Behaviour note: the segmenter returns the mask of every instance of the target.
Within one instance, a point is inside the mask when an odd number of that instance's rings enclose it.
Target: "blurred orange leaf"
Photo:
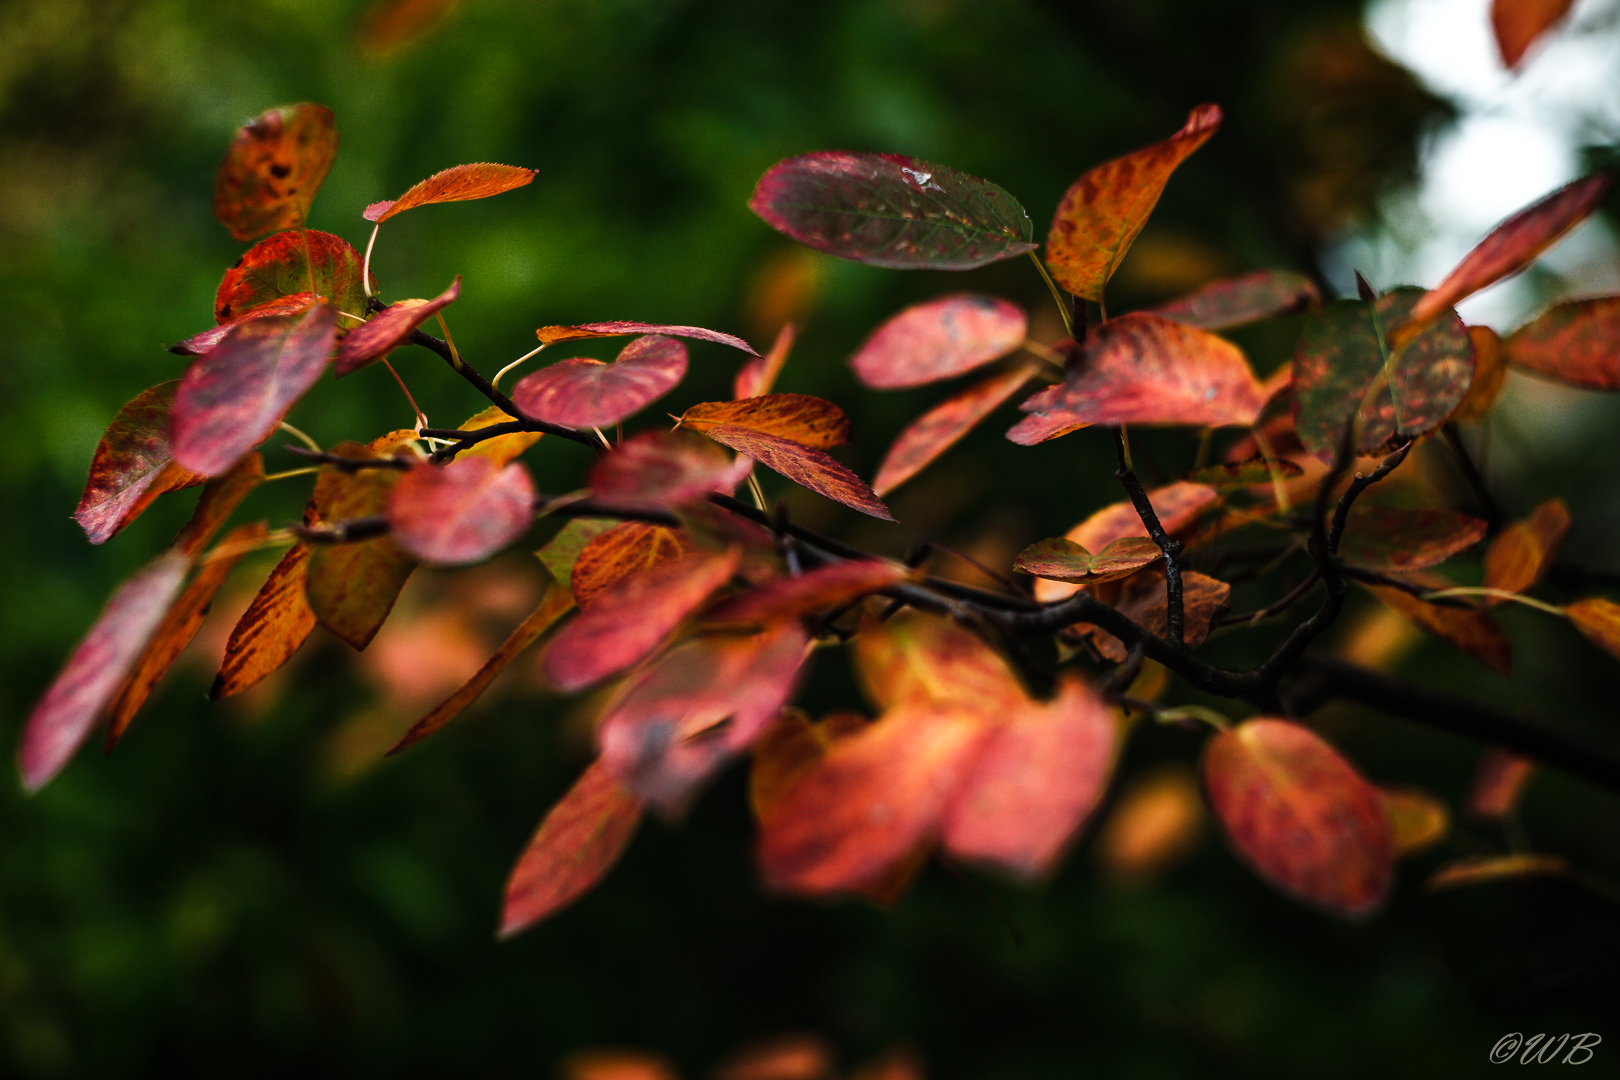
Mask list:
[[[574,560],[570,574],[571,589],[582,610],[588,608],[598,595],[625,575],[675,559],[693,550],[690,540],[682,533],[667,527],[643,522],[627,521],[610,527],[589,538]]]
[[[1426,891],[1437,891],[1450,888],[1470,886],[1520,878],[1564,875],[1569,868],[1564,859],[1553,855],[1527,853],[1511,855],[1467,857],[1450,862],[1436,870],[1423,885]]]
[[[1620,657],[1620,605],[1608,599],[1597,597],[1587,597],[1566,605],[1565,613],[1583,634],[1616,657]]]
[[[1378,787],[1377,791],[1389,820],[1395,855],[1401,857],[1418,852],[1432,846],[1444,837],[1450,826],[1450,815],[1446,804],[1430,793],[1413,787]]]
[[[1511,814],[1519,801],[1536,764],[1533,760],[1498,747],[1488,747],[1481,756],[1471,783],[1466,805],[1468,813],[1475,818],[1500,820]]]
[[[1551,567],[1571,526],[1570,513],[1561,499],[1553,498],[1538,505],[1527,518],[1513,522],[1506,526],[1491,543],[1485,555],[1484,586],[1515,593],[1524,592],[1537,584]],[[1502,603],[1499,598],[1486,597],[1487,607]]]
[[[339,139],[332,111],[323,106],[306,103],[269,110],[241,128],[219,169],[214,196],[214,212],[236,240],[249,240],[266,233],[302,226],[313,200],[334,162]]]
[[[1493,0],[1490,13],[1491,24],[1503,65],[1510,69],[1517,68],[1531,45],[1543,34],[1567,15],[1574,4],[1574,0]]]
[[[242,692],[284,664],[302,644],[317,623],[305,595],[306,575],[312,549],[308,544],[297,544],[281,559],[230,633],[220,668],[210,689],[210,698],[221,699]]]
[[[1374,587],[1369,589],[1379,600],[1417,626],[1454,645],[1498,672],[1507,674],[1511,668],[1512,644],[1493,616],[1486,611],[1469,608],[1442,606],[1424,601],[1402,590],[1392,587]],[[1429,583],[1438,589],[1449,588],[1451,583],[1438,577],[1420,579],[1414,575],[1411,579],[1418,583]]]
[[[817,449],[829,449],[849,442],[850,425],[848,418],[841,408],[821,398],[798,394],[768,394],[733,401],[702,403],[687,409],[680,419],[681,426],[707,434],[715,426],[723,425],[758,432]]]
[[[1543,377],[1574,386],[1599,390],[1620,390],[1620,295],[1560,302],[1509,335],[1503,346],[1507,363]]]

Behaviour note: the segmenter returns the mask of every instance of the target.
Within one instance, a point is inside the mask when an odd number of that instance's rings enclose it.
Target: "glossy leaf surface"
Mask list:
[[[828,449],[849,442],[850,424],[845,412],[833,403],[817,397],[799,394],[769,394],[731,401],[702,403],[689,408],[680,419],[681,426],[706,434],[717,425],[744,428],[818,449]]]
[[[1614,656],[1620,659],[1620,604],[1605,598],[1587,597],[1567,605],[1565,609],[1567,616],[1584,635]]]
[[[730,495],[752,468],[748,459],[735,459],[710,440],[689,432],[645,432],[625,440],[595,461],[589,476],[595,504],[624,511],[664,509],[718,492]]]
[[[897,437],[879,468],[873,483],[874,493],[882,497],[920,472],[964,437],[991,413],[1025,385],[1034,372],[1033,365],[1020,365],[994,375],[960,392],[913,421]]]
[[[1516,593],[1530,589],[1542,579],[1555,561],[1572,524],[1569,511],[1561,499],[1552,498],[1538,505],[1527,518],[1510,523],[1493,539],[1485,557],[1485,586]]]
[[[534,513],[535,491],[527,469],[519,461],[502,466],[487,457],[472,456],[457,459],[442,467],[421,463],[404,474],[392,489],[387,511],[394,538],[407,553],[424,562],[441,565],[464,565],[479,562],[508,546],[529,529]]]
[[[333,113],[323,106],[306,103],[267,111],[240,129],[220,168],[214,194],[214,213],[236,240],[249,240],[271,231],[300,227],[336,156],[338,137]]]
[[[365,220],[380,223],[407,210],[426,205],[486,198],[529,184],[537,173],[533,169],[488,163],[474,163],[450,167],[413,186],[396,200],[373,203],[362,214]]]
[[[1290,721],[1261,717],[1210,738],[1203,759],[1204,782],[1210,804],[1239,854],[1267,881],[1295,897],[1345,916],[1366,916],[1383,901],[1391,882],[1394,853],[1389,823],[1377,791],[1333,748],[1310,730]]]
[[[289,304],[296,298],[309,295],[313,276],[314,292],[350,315],[365,316],[367,300],[361,282],[362,265],[359,253],[344,239],[318,230],[280,232],[255,245],[224,275],[215,297],[215,322],[225,324],[271,304],[289,308],[287,315],[303,309]]]
[[[1124,578],[1163,558],[1163,552],[1152,539],[1143,536],[1121,538],[1094,555],[1079,545],[1062,538],[1043,540],[1025,549],[1014,562],[1013,568],[1036,577],[1072,583],[1096,583]]]
[[[1532,44],[1542,35],[1565,17],[1574,5],[1574,0],[1492,0],[1490,15],[1492,29],[1503,65],[1510,69],[1517,67]]]
[[[104,543],[140,514],[157,495],[205,482],[205,477],[173,464],[169,434],[174,397],[180,381],[174,380],[149,389],[125,405],[114,418],[95,449],[86,486],[73,517],[85,531],[92,544]]]
[[[1434,566],[1479,542],[1486,534],[1489,526],[1484,520],[1454,511],[1435,509],[1403,509],[1358,502],[1349,513],[1338,551],[1346,562],[1363,568],[1390,571],[1416,570]]]
[[[545,345],[551,345],[561,341],[632,335],[657,335],[706,341],[731,346],[754,356],[758,355],[746,341],[733,335],[698,327],[678,325],[655,324],[632,321],[609,321],[569,326],[550,326],[537,329],[536,336]]]
[[[1487,666],[1505,675],[1510,672],[1513,653],[1512,643],[1492,614],[1485,611],[1466,607],[1448,607],[1426,602],[1402,590],[1391,587],[1374,587],[1369,589],[1380,601],[1425,631],[1455,646]],[[1450,587],[1450,582],[1435,576],[1431,582],[1438,590]]]
[[[577,602],[583,610],[588,608],[600,593],[625,576],[678,558],[693,550],[690,540],[681,533],[664,526],[643,522],[627,521],[612,526],[591,537],[580,550],[570,570],[570,585]]]
[[[1620,295],[1561,302],[1512,333],[1503,344],[1507,363],[1537,375],[1575,386],[1598,390],[1620,390]]]
[[[305,595],[306,575],[311,553],[310,545],[297,544],[276,565],[229,635],[222,662],[210,690],[210,698],[219,699],[241,693],[286,663],[307,638],[317,621]]]
[[[1028,321],[1022,309],[1009,301],[975,294],[957,294],[910,307],[888,320],[872,333],[849,360],[858,379],[868,387],[884,389],[918,386],[959,375],[1017,350],[1025,339]]]
[[[813,249],[871,265],[899,269],[966,270],[1034,250],[1031,223],[1022,205],[999,186],[940,165],[900,155],[825,151],[787,159],[769,168],[757,184],[748,206],[772,228]]]
[[[1216,280],[1177,300],[1153,309],[1151,314],[1201,329],[1213,331],[1236,327],[1318,306],[1321,301],[1320,293],[1308,277],[1291,271],[1260,270],[1235,277]]]
[[[1223,120],[1219,107],[1205,104],[1193,109],[1181,130],[1162,142],[1087,170],[1068,190],[1058,206],[1047,241],[1046,263],[1054,279],[1072,294],[1096,302],[1150,215],[1173,171],[1193,152],[1212,136]]]
[[[408,340],[420,325],[459,297],[461,279],[459,275],[447,290],[432,300],[408,299],[397,302],[374,315],[365,323],[350,329],[343,339],[334,364],[335,376],[346,375],[385,355]]]
[[[629,344],[610,365],[584,358],[562,360],[522,379],[513,390],[513,401],[527,417],[571,427],[605,427],[618,423],[669,392],[683,379],[687,369],[687,351],[684,345],[671,337],[645,336]]]
[[[874,494],[869,486],[846,467],[822,451],[791,440],[750,428],[717,423],[703,432],[716,441],[752,458],[800,485],[869,516],[889,521],[894,520],[886,505]]]

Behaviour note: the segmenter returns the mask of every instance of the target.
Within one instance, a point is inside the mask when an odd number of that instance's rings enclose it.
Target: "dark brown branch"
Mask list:
[[[1482,516],[1494,530],[1500,522],[1500,512],[1489,490],[1472,457],[1464,446],[1454,423],[1448,422],[1442,426],[1442,434],[1465,481],[1471,490]]]
[[[316,451],[293,444],[286,444],[283,448],[288,452],[296,456],[325,465],[329,465],[347,473],[354,473],[368,469],[394,469],[403,471],[411,468],[416,461],[410,457],[398,456],[371,458],[360,458],[348,457],[328,452]]]
[[[1356,567],[1337,561],[1337,567],[1343,576],[1371,585],[1394,588],[1421,599],[1434,590],[1432,586],[1417,584],[1383,572]],[[1478,610],[1478,605],[1463,597],[1443,597],[1424,601],[1436,606],[1473,610]]]
[[[1301,583],[1280,599],[1262,609],[1252,612],[1221,617],[1211,622],[1212,629],[1244,624],[1252,624],[1280,613],[1304,597],[1321,577],[1320,571],[1314,570]]]
[[[442,358],[480,393],[510,416],[521,418],[528,426],[518,430],[536,431],[567,439],[595,448],[601,444],[591,436],[572,428],[524,417],[509,397],[497,389],[462,358],[458,359],[444,340],[418,330],[413,333],[411,342],[428,349]]]
[[[339,522],[328,525],[294,525],[291,530],[305,542],[319,544],[338,544],[360,542],[387,534],[391,529],[386,515],[373,515]]]
[[[1139,480],[1127,461],[1122,428],[1116,426],[1113,430],[1118,465],[1115,476],[1124,487],[1149,536],[1162,551],[1165,558],[1167,621],[1171,641],[1180,645],[1185,640],[1182,577],[1178,558],[1182,550],[1182,544],[1169,536],[1162,526]]]

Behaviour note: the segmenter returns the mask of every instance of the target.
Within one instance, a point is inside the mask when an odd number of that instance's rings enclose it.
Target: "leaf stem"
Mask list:
[[[300,440],[312,451],[316,453],[323,453],[322,448],[313,438],[303,431],[284,421],[278,422],[278,428]]]
[[[1568,617],[1565,608],[1529,597],[1507,590],[1489,587],[1456,587],[1447,589],[1424,593],[1419,596],[1420,600],[1429,601],[1451,597],[1470,596],[1486,596],[1506,601],[1515,602],[1560,617]]]
[[[518,358],[499,370],[489,383],[493,387],[498,388],[501,380],[506,374],[540,352],[548,346],[542,345]]]
[[[449,349],[449,358],[453,368],[459,370],[462,366],[462,362],[455,346],[442,312],[436,312],[435,316],[444,335],[444,339]]]
[[[1046,284],[1057,306],[1066,331],[1070,338],[1075,338],[1074,323],[1074,314],[1072,308],[1035,251],[1029,251],[1029,256]]]
[[[1113,428],[1118,464],[1115,475],[1125,489],[1150,537],[1163,553],[1165,558],[1167,617],[1170,640],[1179,646],[1185,643],[1182,573],[1178,558],[1182,551],[1182,544],[1168,535],[1160,521],[1131,465],[1127,437],[1123,424]]]
[[[309,466],[267,474],[261,481],[266,483],[279,480],[317,473],[319,470],[319,466]]]
[[[416,430],[418,434],[425,428],[430,426],[425,415],[416,402],[403,380],[387,358],[380,360],[393,377],[405,396],[413,411],[416,421]]]
[[[381,222],[376,222],[373,231],[368,241],[364,255],[362,271],[362,284],[364,293],[368,300],[372,298],[370,264],[374,247],[380,228]]]

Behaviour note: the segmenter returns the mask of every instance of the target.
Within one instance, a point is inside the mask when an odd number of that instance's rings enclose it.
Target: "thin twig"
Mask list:
[[[454,354],[447,342],[418,330],[412,334],[411,342],[435,352],[448,363],[479,392],[508,415],[522,418],[523,414],[509,397],[495,388],[465,361]],[[568,427],[534,419],[525,419],[528,426],[524,430],[537,431],[573,441],[596,449],[599,445],[590,435]]]
[[[328,452],[319,452],[307,450],[287,443],[283,448],[293,455],[325,465],[329,465],[347,473],[354,473],[368,469],[392,469],[404,471],[413,467],[417,460],[406,456],[375,457],[361,458],[348,457]]]
[[[1165,555],[1167,618],[1170,639],[1178,645],[1185,641],[1184,628],[1183,587],[1181,569],[1178,559],[1182,551],[1182,543],[1168,536],[1130,464],[1123,427],[1114,427],[1114,436],[1118,466],[1115,475],[1125,488],[1149,536]]]

